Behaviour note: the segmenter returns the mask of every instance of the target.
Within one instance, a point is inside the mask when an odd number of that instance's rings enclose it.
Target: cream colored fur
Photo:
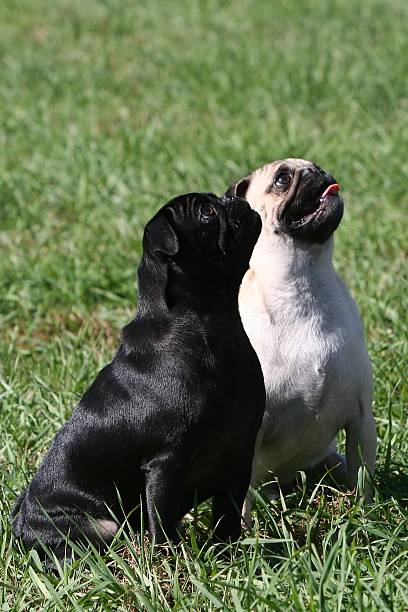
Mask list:
[[[240,311],[244,327],[260,359],[266,387],[266,411],[259,435],[252,475],[253,485],[278,477],[281,483],[288,483],[295,478],[297,471],[311,468],[324,461],[329,467],[339,463],[338,473],[345,471],[346,481],[350,488],[355,488],[362,459],[370,472],[374,472],[376,452],[376,433],[372,410],[372,376],[370,360],[365,343],[363,327],[357,307],[344,284],[336,274],[332,261],[333,237],[321,245],[301,242],[281,232],[277,220],[277,210],[285,204],[274,195],[266,192],[279,165],[276,161],[256,171],[250,177],[249,187],[244,196],[262,217],[263,227],[240,291]],[[346,432],[346,461],[336,454],[336,434],[343,428]],[[304,160],[290,159],[285,162],[299,169],[312,164]],[[247,499],[244,515],[248,524],[251,504]]]

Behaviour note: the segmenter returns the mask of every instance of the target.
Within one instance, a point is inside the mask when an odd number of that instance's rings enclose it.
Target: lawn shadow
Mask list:
[[[405,508],[408,508],[408,473],[401,470],[400,466],[396,466],[395,469],[384,467],[378,467],[375,475],[376,485],[379,492],[384,499],[388,499],[393,498],[398,501],[399,505]]]

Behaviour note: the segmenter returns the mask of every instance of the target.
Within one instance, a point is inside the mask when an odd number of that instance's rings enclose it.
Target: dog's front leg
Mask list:
[[[213,518],[214,530],[216,538],[222,542],[235,541],[240,537],[241,531],[241,510],[249,487],[251,471],[251,458],[244,465],[237,463],[234,467],[234,475],[224,490],[216,494],[213,499]]]
[[[179,518],[180,504],[183,490],[184,476],[184,465],[179,459],[168,454],[164,454],[151,460],[144,465],[146,500],[148,524],[148,529],[151,537],[155,544],[161,544],[169,540],[176,541],[180,538],[177,529],[177,522]]]
[[[252,460],[250,484],[254,488],[258,482],[261,469],[264,471],[261,467],[260,461],[261,453],[261,448],[265,437],[266,429],[261,426],[258,432],[255,444],[254,454]],[[244,529],[251,530],[253,522],[252,519],[253,497],[253,493],[248,487],[242,510],[242,517],[241,522]]]
[[[253,493],[248,489],[244,502],[242,510],[242,527],[247,530],[251,530],[253,522],[252,519],[253,497]]]
[[[371,407],[367,401],[367,405],[361,404],[357,416],[346,426],[346,450],[347,472],[347,483],[349,487],[353,489],[357,484],[359,469],[364,463],[372,476],[375,468],[377,440],[376,429]],[[371,487],[368,482],[365,486],[364,495],[366,501],[371,501]]]

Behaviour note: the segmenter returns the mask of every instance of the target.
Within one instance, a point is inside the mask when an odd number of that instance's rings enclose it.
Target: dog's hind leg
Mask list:
[[[49,569],[54,565],[45,550],[52,551],[60,563],[70,560],[72,549],[70,542],[75,543],[80,542],[84,544],[91,543],[101,550],[109,545],[117,532],[118,526],[115,521],[108,519],[94,519],[81,512],[70,510],[48,512],[40,508],[32,508],[29,514],[20,513],[11,518],[14,535],[22,540],[27,548],[35,548]]]
[[[336,443],[336,438],[330,444],[322,455],[315,460],[304,470],[308,481],[312,483],[318,483],[323,477],[326,483],[326,476],[333,482],[338,485],[342,485],[346,484],[347,478],[347,466],[345,457],[337,452]]]

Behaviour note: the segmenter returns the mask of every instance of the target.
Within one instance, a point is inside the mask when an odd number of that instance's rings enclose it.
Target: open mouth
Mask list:
[[[328,204],[330,203],[331,199],[337,197],[340,187],[338,183],[333,183],[325,188],[321,195],[314,199],[309,203],[300,207],[297,214],[293,215],[291,225],[294,227],[298,227],[306,224],[313,219],[316,219],[319,215],[323,213]]]

